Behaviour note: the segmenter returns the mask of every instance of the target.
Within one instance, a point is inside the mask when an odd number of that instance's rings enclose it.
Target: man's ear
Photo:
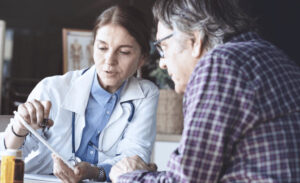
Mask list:
[[[192,48],[193,48],[192,52],[192,56],[195,58],[200,58],[202,53],[202,49],[203,35],[198,31],[194,31],[193,34],[194,36]]]

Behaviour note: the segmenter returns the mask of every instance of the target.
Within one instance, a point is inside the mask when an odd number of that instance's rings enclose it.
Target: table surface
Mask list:
[[[45,183],[45,181],[31,180],[24,179],[24,183]]]
[[[24,179],[24,183],[47,183],[45,182],[50,183],[49,181],[35,180]],[[84,181],[84,183],[87,182],[94,183],[91,181]],[[103,183],[109,183],[107,182],[100,182]],[[100,183],[99,181],[98,183]]]
[[[57,182],[61,182],[58,178],[53,175],[48,175],[32,174],[25,174],[24,177],[24,183],[43,183],[50,182],[48,183],[53,182],[51,183]],[[86,180],[81,181],[84,183],[99,183],[101,182],[97,182]],[[100,183],[104,183],[106,182],[102,182]]]

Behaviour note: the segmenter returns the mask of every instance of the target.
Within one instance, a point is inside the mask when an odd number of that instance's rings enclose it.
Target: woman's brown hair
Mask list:
[[[125,28],[129,33],[137,42],[140,45],[142,54],[147,57],[149,56],[150,49],[151,29],[151,23],[146,21],[146,18],[144,13],[143,13],[139,10],[131,6],[126,6],[116,5],[104,11],[97,19],[93,30],[94,36],[94,41],[98,29],[103,26],[107,25],[108,24],[114,24],[119,25]]]

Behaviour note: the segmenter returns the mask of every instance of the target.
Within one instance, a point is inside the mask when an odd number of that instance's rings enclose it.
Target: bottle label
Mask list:
[[[1,183],[10,183],[14,182],[15,160],[15,156],[2,156],[1,169]]]

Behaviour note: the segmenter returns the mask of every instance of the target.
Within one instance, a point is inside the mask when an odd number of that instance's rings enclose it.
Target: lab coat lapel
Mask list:
[[[62,103],[62,107],[65,109],[72,111],[81,115],[84,115],[86,107],[88,101],[92,83],[95,72],[95,68],[94,66],[89,69],[83,74],[82,75],[82,71],[79,71],[81,76],[76,78],[72,85],[68,91],[65,96],[64,102]]]
[[[104,151],[110,149],[116,142],[122,134],[125,129],[128,122],[127,120],[131,110],[127,105],[125,108],[125,104],[122,104],[122,102],[131,101],[139,99],[145,98],[145,96],[137,78],[133,77],[129,78],[124,87],[121,94],[121,97],[114,110],[110,119],[108,123],[101,134],[99,139],[100,147],[101,145]]]
[[[122,102],[128,101],[132,101],[138,99],[144,98],[145,96],[139,83],[137,78],[133,77],[132,77],[130,78],[129,78],[124,87],[121,93],[120,99],[115,108],[113,112],[107,125],[106,125],[107,127],[112,123],[118,120],[124,111],[122,106]]]
[[[89,97],[89,95],[91,88],[92,83],[95,72],[95,66],[94,66],[89,69],[88,69],[83,75],[81,70],[80,72],[81,76],[76,79],[72,85],[67,93],[63,103],[62,104],[62,108],[63,108],[72,112],[75,112],[75,143],[75,147],[76,151],[78,149],[81,142],[81,138],[83,130],[85,126],[85,111]]]
[[[136,77],[132,77],[128,79],[128,81],[124,87],[122,91],[120,101],[121,103],[125,101],[135,100],[145,98],[145,95],[139,82],[139,79],[135,78]]]

